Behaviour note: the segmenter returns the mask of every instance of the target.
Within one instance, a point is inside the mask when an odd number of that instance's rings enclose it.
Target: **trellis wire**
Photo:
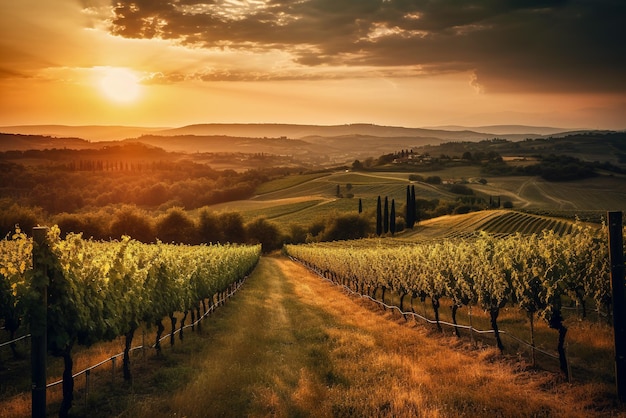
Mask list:
[[[326,277],[316,268],[310,267],[293,257],[289,257],[293,260],[297,262],[324,280],[342,288],[349,293],[371,301],[388,309],[396,310],[404,316],[411,316],[415,318],[418,318],[430,324],[441,324],[459,329],[464,329],[479,334],[486,334],[495,333],[494,329],[486,330],[482,330],[466,325],[455,324],[444,321],[438,321],[432,320],[415,312],[404,312],[398,307],[394,305],[388,305],[371,297],[371,296],[362,294],[353,290],[345,285],[334,282]],[[499,330],[499,333],[505,335],[535,351],[557,360],[559,359],[558,355],[550,353],[535,346],[504,330]]]
[[[28,334],[17,338],[13,340],[2,343],[0,343],[0,348],[7,346],[11,344],[27,338],[31,338],[31,334]]]
[[[216,309],[219,303],[223,302],[231,297],[239,290],[246,278],[239,282],[238,282],[234,290],[229,292],[208,309],[201,317],[191,324],[184,326],[183,329],[185,329],[196,325],[208,315]],[[100,362],[76,373],[71,376],[75,378],[107,363],[110,361],[115,361],[118,357],[123,356],[124,353],[122,352]],[[148,347],[141,345],[131,348],[128,352],[132,352],[136,350],[147,348],[155,348],[156,343]],[[51,388],[63,383],[63,379],[47,384],[45,388]],[[171,337],[172,333],[168,333],[158,340],[160,342]],[[180,332],[180,327],[173,334],[174,335]]]

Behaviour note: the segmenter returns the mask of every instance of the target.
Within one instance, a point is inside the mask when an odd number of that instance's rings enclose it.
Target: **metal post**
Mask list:
[[[618,398],[621,403],[626,403],[626,300],[625,277],[624,260],[622,211],[617,212],[608,212],[608,224],[609,246],[611,273],[611,284],[613,299],[614,338],[615,340],[615,361],[616,381]]]
[[[46,387],[47,345],[47,291],[48,281],[46,261],[46,254],[49,250],[47,243],[47,234],[48,228],[36,226],[33,230],[33,268],[34,272],[32,286],[38,296],[38,302],[32,306],[30,313],[31,343],[31,366],[32,388],[31,394],[32,400],[32,418],[46,417]]]

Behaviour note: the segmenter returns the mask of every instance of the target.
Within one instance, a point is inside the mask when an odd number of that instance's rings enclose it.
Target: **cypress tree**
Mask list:
[[[383,226],[384,233],[388,233],[389,231],[389,205],[388,198],[386,195],[384,202]]]
[[[363,210],[362,204],[362,200],[363,199],[359,198],[358,209],[358,213],[361,214]]]
[[[392,235],[394,235],[396,231],[396,219],[395,221],[396,216],[395,203],[395,199],[392,199],[391,203],[391,207],[389,223],[389,228]]]
[[[382,211],[381,198],[379,195],[377,200],[376,221],[376,233],[379,237],[382,233],[382,227],[383,229],[382,220]]]
[[[406,193],[406,208],[405,219],[407,227],[412,228],[413,226],[413,211],[412,207],[411,198],[410,186],[408,185],[407,184]]]
[[[418,216],[416,204],[415,189],[414,185],[412,185],[411,188],[411,198],[412,220],[411,228],[413,228],[416,222],[419,222],[419,216]]]

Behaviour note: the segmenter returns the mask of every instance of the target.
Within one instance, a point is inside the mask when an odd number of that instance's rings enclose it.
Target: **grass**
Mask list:
[[[327,173],[313,173],[311,174],[303,174],[287,176],[285,177],[267,182],[261,185],[256,189],[256,193],[260,195],[269,193],[293,187],[328,175]]]
[[[614,348],[613,331],[604,318],[598,318],[595,312],[589,312],[586,320],[580,320],[576,311],[565,309],[563,313],[568,331],[566,338],[569,362],[571,363],[573,380],[611,385],[614,378],[614,369],[613,352]],[[505,354],[516,356],[530,362],[532,349],[518,340],[530,341],[530,323],[525,313],[515,307],[504,307],[497,320],[505,348]],[[548,356],[536,351],[536,366],[540,369],[558,373],[559,367],[556,350],[558,334],[555,330],[549,328],[545,322],[535,317],[534,326],[536,347],[552,355]],[[418,298],[411,301],[405,300],[405,311],[410,311],[411,303],[416,313],[434,321],[434,316],[430,299],[423,302]],[[491,330],[489,314],[474,306],[471,313],[471,322],[474,328],[481,330]],[[467,330],[461,329],[460,334],[464,339],[481,343],[490,346],[495,346],[495,339],[492,334],[472,334]],[[452,323],[450,304],[448,299],[442,297],[439,311],[440,321]],[[457,322],[461,325],[470,325],[469,308],[464,307],[457,310]],[[399,296],[387,293],[385,299],[386,304],[399,306]],[[453,336],[454,330],[451,326],[443,325],[443,335]],[[414,319],[419,323],[426,324],[422,319]],[[588,338],[592,335],[593,339]]]

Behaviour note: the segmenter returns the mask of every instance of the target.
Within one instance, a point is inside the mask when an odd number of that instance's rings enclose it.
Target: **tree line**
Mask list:
[[[188,209],[194,209],[209,205],[251,197],[259,184],[298,170],[284,167],[256,169],[239,172],[232,170],[216,170],[207,165],[185,159],[178,155],[141,146],[139,150],[128,145],[113,153],[109,149],[97,150],[55,150],[9,151],[0,153],[0,197],[7,198],[24,206],[39,207],[49,214],[79,211],[111,205],[129,204],[156,209],[163,206],[182,206]]]

